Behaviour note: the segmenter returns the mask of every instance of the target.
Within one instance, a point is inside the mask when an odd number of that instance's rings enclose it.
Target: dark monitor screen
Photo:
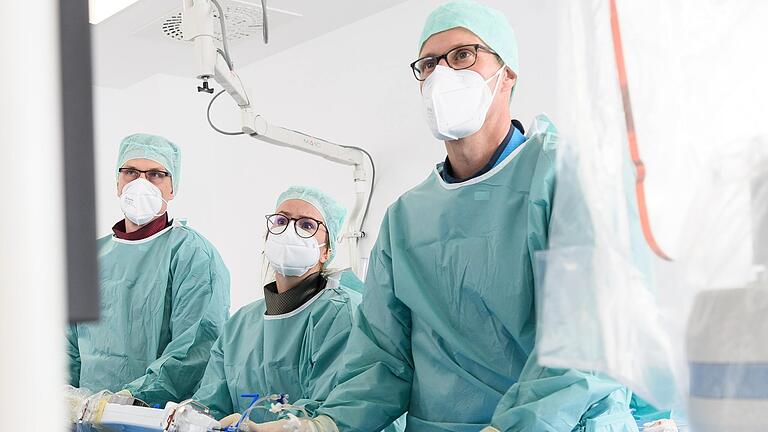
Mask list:
[[[96,217],[94,171],[94,127],[93,123],[91,43],[88,0],[60,0],[60,38],[62,105],[62,120],[66,229],[66,261],[68,295],[68,318],[72,322],[97,320],[99,316],[99,295],[96,247]]]

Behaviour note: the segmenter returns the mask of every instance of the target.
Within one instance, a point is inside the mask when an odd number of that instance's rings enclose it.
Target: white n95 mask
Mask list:
[[[143,178],[138,178],[125,185],[120,197],[121,201],[121,208],[126,218],[137,225],[141,226],[146,224],[161,215],[160,212],[165,201],[162,197],[162,192],[155,185]]]
[[[298,235],[292,225],[296,223],[293,220],[282,234],[276,235],[270,233],[267,238],[265,246],[265,255],[267,259],[277,272],[285,276],[301,276],[305,274],[319,262],[320,256],[320,246],[314,238],[315,237],[303,238]]]
[[[439,64],[424,83],[422,90],[422,98],[426,111],[427,120],[433,134],[437,139],[445,141],[455,140],[469,136],[477,132],[482,127],[491,104],[497,92],[501,81],[500,74],[507,66],[503,66],[492,76],[486,80],[478,73],[469,69],[461,70],[456,70]],[[489,88],[488,83],[495,78],[497,79],[493,92]]]

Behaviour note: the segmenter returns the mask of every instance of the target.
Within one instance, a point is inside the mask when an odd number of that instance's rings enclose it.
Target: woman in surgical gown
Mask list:
[[[324,400],[336,383],[337,373],[352,325],[353,315],[361,299],[362,284],[351,272],[332,272],[326,268],[334,253],[346,210],[328,195],[309,187],[292,187],[279,196],[276,213],[267,217],[268,233],[264,253],[277,280],[264,286],[264,298],[241,308],[226,324],[222,334],[212,348],[210,361],[194,399],[209,407],[214,417],[222,419],[222,426],[235,424],[240,418],[240,413],[247,409],[253,399],[240,395],[257,393],[261,395],[288,394],[291,404],[304,406],[310,414]],[[266,410],[251,411],[250,420],[257,422],[276,420],[277,416]]]

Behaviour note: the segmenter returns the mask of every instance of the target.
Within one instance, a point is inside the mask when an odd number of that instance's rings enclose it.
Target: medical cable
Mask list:
[[[207,108],[207,114],[206,112],[208,122],[211,127],[220,134],[233,136],[240,135],[244,135],[245,133],[241,131],[237,132],[230,132],[219,129],[213,122],[211,116],[211,109],[214,102],[219,96],[225,92],[225,90],[222,90],[214,96],[210,101]]]
[[[222,56],[227,64],[229,69],[231,70],[233,69],[232,65],[227,57],[225,52],[222,50],[223,49],[217,48],[217,52],[222,55]]]
[[[262,10],[263,38],[264,44],[268,44],[269,39],[268,30],[267,3],[267,0],[261,0]]]
[[[636,179],[635,183],[636,197],[642,231],[649,248],[660,258],[667,261],[671,261],[670,257],[664,252],[657,242],[653,233],[647,206],[644,182],[646,175],[646,168],[640,156],[630,96],[619,23],[618,13],[615,0],[610,0],[610,20],[615,58],[625,117],[628,141],[631,158],[635,168]]]
[[[231,60],[228,42],[228,37],[223,9],[218,0],[211,0],[218,10],[219,14],[219,20],[221,29],[222,37],[222,41],[224,49],[224,57],[231,71],[233,67],[233,64]]]

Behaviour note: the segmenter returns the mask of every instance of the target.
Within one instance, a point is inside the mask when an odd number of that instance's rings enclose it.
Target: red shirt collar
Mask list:
[[[115,224],[112,229],[116,237],[123,240],[135,241],[136,240],[142,240],[150,237],[158,233],[169,226],[169,222],[167,212],[148,223],[136,231],[129,233],[126,232],[125,220],[123,219]]]

